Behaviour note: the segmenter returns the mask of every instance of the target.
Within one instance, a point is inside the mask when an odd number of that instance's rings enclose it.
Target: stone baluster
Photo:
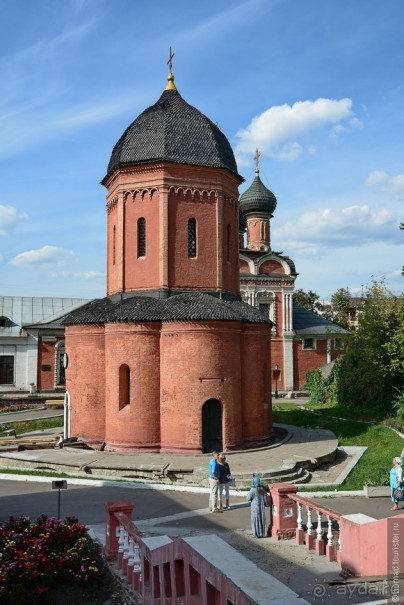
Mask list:
[[[310,550],[314,548],[314,537],[313,532],[312,513],[312,509],[308,507],[307,508],[307,525],[306,542],[306,546],[308,550]]]
[[[342,558],[342,551],[341,532],[341,526],[338,522],[338,532],[337,551],[337,555],[336,553],[337,558],[337,562],[342,566],[342,562],[341,564]]]
[[[317,537],[315,546],[316,554],[319,555],[324,555],[325,553],[325,546],[324,542],[322,538],[322,513],[319,511],[317,511]]]
[[[332,518],[329,516],[327,517],[328,521],[328,528],[327,537],[326,554],[327,560],[331,561],[335,561],[336,559],[336,552],[335,547],[333,543],[332,522]]]
[[[123,526],[119,524],[118,550],[118,568],[121,569],[122,567],[122,563],[124,548],[124,540],[125,542],[124,536],[125,530]]]
[[[301,545],[304,544],[304,530],[302,524],[302,506],[300,502],[297,502],[297,521],[296,540],[297,544]]]
[[[133,578],[134,556],[134,539],[131,535],[129,538],[128,558],[127,563],[127,578],[129,583],[132,584]]]
[[[127,530],[125,530],[124,533],[123,555],[122,558],[122,571],[125,576],[126,576],[127,572],[127,568],[129,555],[129,535]]]
[[[134,545],[133,566],[133,589],[140,593],[141,575],[141,566],[140,551],[139,546],[135,541]]]

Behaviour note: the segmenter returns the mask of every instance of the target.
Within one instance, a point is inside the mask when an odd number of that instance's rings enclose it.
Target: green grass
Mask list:
[[[292,404],[274,405],[273,419],[274,423],[282,423],[312,428],[319,427],[331,430],[337,437],[339,446],[368,446],[366,451],[342,485],[337,487],[337,490],[361,490],[365,484],[372,485],[380,485],[388,481],[392,458],[401,454],[404,444],[403,439],[393,431],[382,423],[380,418],[375,418],[371,422],[366,415],[359,417],[358,411],[349,410],[341,407],[311,407],[316,414],[311,413],[309,409],[303,409]]]
[[[15,429],[17,435],[30,432],[38,431],[44,429],[62,427],[64,420],[62,415],[57,417],[19,422],[0,423],[0,437],[5,436],[5,430]]]

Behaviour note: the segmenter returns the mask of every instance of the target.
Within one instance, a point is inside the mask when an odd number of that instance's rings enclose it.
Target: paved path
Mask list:
[[[123,499],[131,501],[135,506],[133,517],[135,522],[146,535],[167,535],[174,539],[181,536],[193,536],[207,534],[216,534],[255,563],[258,567],[271,574],[294,590],[313,605],[329,603],[333,605],[351,605],[381,598],[381,584],[373,584],[360,588],[352,586],[352,594],[338,586],[330,587],[328,581],[339,579],[339,567],[297,545],[292,541],[277,541],[270,538],[258,540],[253,537],[250,530],[250,509],[242,496],[231,496],[232,509],[219,515],[211,514],[207,508],[208,500],[208,491],[167,490],[163,485],[157,489],[146,485],[125,487],[118,483],[102,486],[90,484],[78,485],[68,479],[68,489],[61,492],[61,517],[74,516],[91,528],[92,532],[103,541],[105,536],[104,501]],[[17,516],[24,514],[36,519],[40,514],[57,515],[57,490],[51,490],[51,479],[42,478],[40,482],[0,479],[0,521],[5,521],[11,513]],[[385,499],[350,498],[341,497],[323,500],[323,504],[341,513],[362,512],[381,519],[389,514],[390,503]]]
[[[143,452],[131,454],[64,448],[60,450],[37,450],[17,452],[2,452],[0,456],[0,465],[21,468],[39,468],[44,466],[65,472],[75,473],[83,471],[98,476],[145,478],[170,482],[206,484],[207,466],[210,454],[193,455],[165,454]],[[334,434],[326,429],[314,429],[294,427],[277,424],[279,439],[274,445],[266,448],[236,452],[230,452],[226,454],[232,472],[240,486],[249,486],[252,473],[258,473],[264,477],[279,477],[279,481],[293,480],[304,473],[303,469],[323,461],[333,460],[338,444]],[[31,410],[18,413],[4,414],[2,419],[3,423],[63,415],[63,410]],[[37,432],[29,435],[60,434],[61,428]]]
[[[327,581],[339,578],[339,568],[290,541],[276,541],[271,539],[255,540],[250,531],[250,510],[241,494],[234,491],[231,498],[232,509],[220,515],[212,515],[207,508],[209,490],[201,488],[197,489],[133,484],[125,485],[104,481],[81,484],[72,479],[68,479],[68,490],[61,492],[61,517],[75,515],[102,539],[105,535],[104,512],[103,501],[121,499],[129,500],[135,503],[134,520],[147,535],[191,536],[212,533],[219,536],[254,562],[257,566],[266,571],[290,587],[313,605],[329,603],[336,605],[351,605],[380,600],[383,596],[383,584],[369,584],[360,590],[358,585],[351,587],[351,592],[338,586],[330,587]],[[57,491],[51,490],[51,478],[43,478],[34,482],[16,477],[12,480],[0,479],[0,520],[4,521],[9,515],[29,514],[33,519],[42,514],[57,515]],[[343,497],[339,495],[334,498],[312,499],[342,514],[361,512],[377,519],[400,514],[390,512],[390,503],[387,498]],[[111,453],[57,449],[18,453],[23,457],[29,454],[34,463],[45,465],[65,454],[65,462],[70,458],[76,466],[90,461],[92,456],[114,462],[113,466],[125,467],[123,455]],[[248,473],[273,466],[275,458],[287,444],[275,448],[229,455],[230,464]],[[282,460],[288,459],[289,453],[296,457],[299,444],[298,438],[295,443],[289,443],[289,451],[281,456]],[[302,439],[301,448],[310,448],[310,455],[318,455],[318,441],[314,440],[307,445]],[[198,464],[204,469],[209,456],[197,456]],[[143,454],[155,459],[159,454]],[[48,414],[59,411],[47,410]]]

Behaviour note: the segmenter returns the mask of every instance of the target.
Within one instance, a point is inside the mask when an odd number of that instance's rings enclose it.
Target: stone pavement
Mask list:
[[[0,466],[18,469],[52,470],[78,475],[92,475],[97,477],[135,479],[162,482],[172,484],[207,485],[207,466],[210,454],[193,455],[165,454],[144,452],[138,453],[120,453],[64,447],[51,450],[0,451]],[[331,464],[336,456],[338,444],[334,434],[326,429],[301,428],[278,424],[274,425],[277,438],[272,446],[264,448],[225,453],[237,486],[242,488],[249,487],[252,474],[256,473],[269,482],[289,482],[304,483],[310,479],[310,471],[325,463]],[[13,414],[2,414],[1,419],[3,423],[62,415],[64,410],[30,410]],[[41,436],[51,434],[59,435],[62,428],[58,428],[28,434],[32,436]],[[339,456],[334,466],[343,465],[343,459]],[[18,438],[13,449],[17,450]]]
[[[97,487],[103,487],[99,497],[107,499],[123,498],[136,501],[135,522],[146,535],[190,536],[214,533],[244,554],[258,566],[289,586],[313,605],[328,603],[339,605],[382,601],[384,585],[380,583],[353,586],[350,593],[347,587],[329,585],[329,581],[339,579],[339,568],[290,541],[276,541],[271,539],[255,540],[249,529],[249,508],[245,503],[245,493],[232,491],[232,509],[220,515],[211,515],[207,508],[208,488],[181,485],[179,480],[170,486],[163,484],[129,483],[124,486],[107,478],[129,476],[134,466],[138,467],[140,458],[145,465],[161,468],[166,463],[185,466],[194,457],[205,477],[209,455],[190,457],[169,456],[166,462],[159,454],[119,454],[84,450],[54,449],[0,454],[0,462],[5,466],[25,466],[45,469],[64,466],[84,478],[68,480],[69,484],[83,490],[91,489],[91,506],[86,508],[88,518],[85,522],[91,527],[94,534],[103,539],[105,532],[105,524],[95,517],[94,496]],[[316,458],[325,444],[329,450],[336,446],[335,437],[315,439],[316,433],[311,433],[313,439],[306,444],[305,433],[299,433],[276,447],[248,452],[231,453],[228,457],[231,467],[251,477],[252,472],[265,472],[301,456],[308,460]],[[365,498],[361,492],[361,496],[352,497],[331,491],[327,493],[310,495],[317,503],[326,502],[326,506],[342,514],[360,512],[375,518],[383,518],[394,515],[390,510],[390,501],[385,498]],[[332,482],[348,470],[354,459],[347,455],[338,461],[329,462],[316,471],[316,483],[322,473],[322,483]],[[103,479],[98,481],[88,479],[89,472],[104,470]],[[74,496],[73,490],[68,490],[63,499]],[[21,481],[21,476],[9,477]],[[49,481],[49,477],[35,480]]]

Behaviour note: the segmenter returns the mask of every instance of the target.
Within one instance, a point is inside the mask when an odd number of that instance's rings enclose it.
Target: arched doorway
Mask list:
[[[202,411],[202,453],[209,453],[215,450],[221,452],[223,447],[222,438],[222,408],[220,402],[215,399],[209,399],[203,404]]]

